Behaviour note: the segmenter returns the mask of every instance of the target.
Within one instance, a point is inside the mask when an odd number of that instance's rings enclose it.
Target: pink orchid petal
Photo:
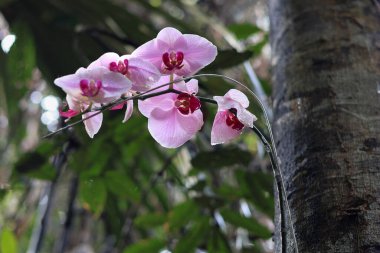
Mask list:
[[[161,75],[161,74],[157,68],[151,63],[137,58],[129,58],[129,72],[128,76],[132,82],[133,86],[132,87],[133,90],[138,91],[145,91],[149,89],[152,85],[152,84],[156,82],[160,79]]]
[[[242,107],[238,108],[236,108],[237,110],[237,115],[236,115],[239,121],[246,126],[251,127],[253,127],[253,122],[257,120],[257,117],[247,110]]]
[[[245,108],[247,108],[249,105],[249,101],[246,95],[242,92],[238,90],[234,89],[230,89],[225,95],[225,96],[223,97],[228,98],[239,103]]]
[[[119,74],[119,73],[109,71],[102,76],[102,82],[103,86],[102,89],[104,92],[104,97],[107,98],[117,98],[119,97],[130,90],[132,86],[132,84],[130,80],[124,76]],[[101,102],[103,101],[98,101]]]
[[[112,62],[118,62],[119,58],[120,58],[118,54],[111,52],[107,52],[109,53],[106,53],[101,56],[96,60],[90,64],[87,68],[88,69],[90,69],[98,67],[104,67],[109,68],[109,64]]]
[[[194,94],[198,93],[198,80],[196,79],[192,79],[187,82],[181,81],[176,82],[173,84],[173,88],[179,91],[186,92],[184,93]],[[177,80],[182,78],[174,74],[174,78],[172,79]],[[168,79],[167,79],[168,81],[170,80]]]
[[[136,58],[140,58],[153,64],[157,69],[161,69],[162,58],[162,54],[167,50],[168,46],[165,42],[156,40],[151,40],[142,45],[136,49],[132,52],[131,56]]]
[[[192,69],[198,68],[202,68],[202,66],[201,65],[197,65],[196,67],[190,65],[186,58],[185,60],[184,58],[183,63],[183,67],[174,71],[176,75],[181,76],[190,76],[191,74],[192,73],[196,73],[192,71],[194,70]]]
[[[199,131],[202,127],[204,122],[203,119],[203,114],[201,110],[197,110],[192,113],[193,114],[188,115],[184,115],[180,113],[177,113],[177,121],[180,125],[182,129],[189,133],[194,133],[194,134]]]
[[[115,98],[119,97],[130,89],[132,85],[129,79],[117,73],[109,71],[107,68],[100,66],[102,67],[94,67],[90,69],[86,69],[82,68],[78,70],[75,74],[68,75],[55,79],[55,84],[60,87],[69,95],[81,102],[90,103],[90,102],[101,103],[106,103],[111,101]],[[81,80],[89,80],[100,81],[102,85],[101,88],[96,96],[90,97],[83,96],[82,91],[79,84],[80,84]]]
[[[110,110],[119,110],[123,109],[124,105],[128,102],[123,102],[125,103],[121,103],[112,107]]]
[[[176,148],[182,145],[194,136],[201,126],[200,121],[199,113],[184,117],[178,113],[175,109],[167,111],[161,110],[160,108],[156,108],[151,112],[151,116],[148,120],[148,129],[152,136],[158,143],[164,147],[169,148]]]
[[[237,102],[228,98],[227,98],[223,96],[214,96],[213,99],[217,102],[218,106],[218,111],[223,111],[227,110],[231,108],[236,108],[238,106],[240,107],[241,105]]]
[[[146,100],[141,101],[140,99],[138,102],[138,108],[141,113],[146,117],[151,117],[151,113],[153,110],[157,108],[161,108],[166,111],[170,110],[175,107],[174,106],[174,96],[179,96],[176,94],[166,94],[150,98]]]
[[[242,130],[237,130],[233,129],[226,124],[226,112],[224,111],[219,111],[221,112],[217,112],[217,113],[214,120],[211,132],[211,143],[212,145],[221,144],[231,140],[239,136],[242,132]]]
[[[185,34],[184,36],[187,42],[188,47],[186,51],[184,52],[186,61],[189,65],[190,72],[186,75],[191,75],[198,71],[202,68],[206,66],[215,60],[217,54],[217,50],[216,46],[206,39],[200,36],[191,34]]]
[[[165,94],[147,99],[142,101],[143,100],[138,100],[138,108],[141,113],[146,117],[150,117],[150,113],[154,108],[159,107],[160,107],[161,102],[168,103],[164,101],[164,100],[168,99],[172,101],[170,105],[173,106],[175,98],[176,99],[178,95],[179,94],[171,93],[167,93],[169,94]],[[153,84],[151,88],[154,88],[167,83],[171,80],[169,76],[162,76],[157,83]],[[186,85],[184,81],[179,81],[181,82],[174,83],[174,88],[179,90],[182,91],[187,92],[187,90]],[[168,85],[153,91],[151,92],[153,93],[166,90],[168,89]],[[174,80],[180,78],[175,75],[174,76]]]
[[[198,86],[198,80],[196,79],[193,79],[189,80],[186,84],[188,93],[192,94],[194,94],[192,93],[197,94],[199,89]]]
[[[79,114],[80,113],[79,111],[75,111],[75,110],[70,109],[67,111],[61,111],[60,109],[59,113],[61,117],[70,118],[75,116]]]
[[[67,103],[70,109],[77,111],[81,111],[81,109],[80,102],[76,99],[73,97],[69,95],[67,95],[66,98]]]
[[[204,38],[197,35],[189,34],[183,34],[174,28],[168,27],[160,31],[155,39],[149,41],[138,48],[132,53],[132,56],[141,58],[150,62],[156,66],[162,74],[170,74],[174,73],[181,76],[188,76],[193,74],[212,62],[215,58],[217,54],[217,49],[211,42]],[[182,67],[177,66],[169,70],[162,60],[163,54],[171,52],[181,52],[184,56],[182,64]]]
[[[159,32],[157,36],[157,39],[163,41],[169,45],[169,47],[174,47],[177,40],[181,38],[183,36],[181,32],[174,28],[170,27],[166,27]]]
[[[132,115],[133,111],[133,100],[129,100],[128,102],[127,100],[127,106],[124,118],[122,122],[124,123],[128,120],[129,120]]]
[[[88,119],[83,121],[85,126],[86,131],[91,139],[92,138],[93,138],[95,134],[97,134],[102,124],[103,118],[103,114],[101,113]],[[98,112],[89,112],[84,114],[82,116],[83,120],[84,119]]]
[[[82,92],[79,86],[80,78],[77,74],[72,74],[64,76],[55,79],[54,82],[57,86],[61,87],[64,91],[72,96],[76,97],[80,97]]]

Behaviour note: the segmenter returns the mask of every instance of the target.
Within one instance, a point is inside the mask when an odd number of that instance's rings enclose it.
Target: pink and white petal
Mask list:
[[[83,79],[102,80],[103,75],[110,72],[111,71],[107,68],[103,66],[97,66],[99,67],[94,67],[90,69],[86,69],[82,68],[75,73],[78,75],[79,80]],[[78,85],[79,87],[79,82]]]
[[[128,120],[129,120],[132,115],[133,111],[133,100],[130,100],[126,102],[127,106],[124,118],[122,122],[124,123]]]
[[[83,67],[81,67],[74,73],[77,74],[81,74],[87,71],[87,69]]]
[[[239,136],[242,132],[242,130],[237,130],[233,129],[226,124],[226,112],[224,111],[219,111],[221,112],[217,112],[217,113],[214,120],[211,132],[211,143],[212,145],[221,144],[231,140]]]
[[[223,111],[227,110],[231,108],[241,107],[241,105],[237,102],[222,96],[214,96],[213,99],[217,102],[218,106],[218,111]]]
[[[113,52],[109,52],[107,53],[106,53],[101,56],[96,60],[90,64],[87,68],[90,69],[102,66],[102,67],[109,68],[109,64],[112,62],[116,62],[116,64],[119,60],[119,55]]]
[[[187,141],[193,137],[195,133],[190,133],[182,128],[177,118],[177,113],[175,110],[167,111],[163,111],[159,108],[157,108],[152,111],[151,116],[148,120],[148,129],[154,139],[162,146],[166,148],[176,148],[182,145]]]
[[[198,80],[196,79],[192,79],[186,83],[186,85],[188,93],[193,94],[197,94],[199,89],[198,84]]]
[[[217,50],[216,46],[206,39],[200,36],[191,34],[185,34],[184,37],[186,38],[188,47],[184,53],[183,51],[185,60],[189,63],[191,74],[196,72],[210,63],[215,60],[217,54]]]
[[[163,29],[158,33],[157,38],[159,40],[166,42],[173,51],[174,48],[172,47],[174,47],[178,39],[180,39],[183,35],[181,32],[174,28],[170,27],[167,27]]]
[[[61,87],[65,92],[73,96],[77,97],[81,94],[80,85],[79,87],[80,80],[81,80],[79,75],[75,74],[71,74],[69,75],[63,76],[55,79],[54,82],[57,86]]]
[[[115,97],[119,97],[130,90],[132,86],[132,84],[130,80],[124,76],[119,74],[119,73],[109,71],[103,75],[102,82],[102,91],[104,91],[104,97],[106,98]]]
[[[97,134],[102,124],[103,118],[103,114],[101,113],[98,114],[90,118],[83,121],[85,126],[86,131],[91,139],[92,138],[93,138],[95,134]],[[84,119],[98,112],[89,112],[84,114],[82,116],[83,120]]]
[[[240,108],[236,108],[237,110],[237,115],[236,115],[239,121],[244,124],[244,125],[249,127],[253,127],[253,122],[257,120],[257,117],[253,114],[247,110],[240,106]]]
[[[164,42],[155,39],[150,41],[149,41],[139,47],[132,52],[131,56],[137,58],[139,58],[143,60],[148,61],[153,64],[157,68],[161,70],[162,58],[162,54],[167,51],[168,47],[168,45]]]
[[[194,63],[195,64],[190,64],[185,58],[182,63],[183,67],[179,69],[174,69],[170,72],[174,73],[179,76],[184,77],[189,76],[194,73],[196,73],[192,71],[195,69],[199,69],[202,68],[202,65]],[[163,65],[163,69],[165,67],[164,63]]]
[[[246,95],[242,92],[236,89],[230,89],[225,95],[224,97],[228,98],[239,103],[245,108],[247,108],[249,105],[249,101]]]
[[[187,50],[188,48],[188,46],[186,38],[182,35],[181,36],[177,38],[177,39],[170,50],[172,50],[176,52],[183,52]]]
[[[183,130],[190,134],[194,134],[199,131],[202,127],[204,122],[203,121],[203,114],[201,110],[197,110],[192,113],[193,114],[188,115],[184,115],[180,113],[177,110],[177,121]]]
[[[138,108],[139,110],[144,116],[149,118],[151,115],[152,110],[157,109],[155,108],[160,108],[166,111],[171,109],[174,108],[174,96],[179,96],[176,94],[166,94],[154,97],[144,100],[139,100],[138,103]]]
[[[128,76],[129,78],[132,82],[132,89],[136,91],[145,91],[149,89],[153,83],[158,81],[160,79],[161,75],[161,74],[155,65],[154,65],[149,62],[136,58],[130,58],[129,61],[129,72]]]
[[[79,111],[81,110],[81,106],[79,101],[73,97],[69,95],[67,95],[66,98],[67,103],[70,109],[74,110],[75,111]]]

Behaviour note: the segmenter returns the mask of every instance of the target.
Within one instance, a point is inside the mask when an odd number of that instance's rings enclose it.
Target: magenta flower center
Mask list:
[[[80,82],[80,88],[82,92],[82,95],[88,97],[95,97],[99,92],[102,87],[102,83],[100,80],[94,81],[96,80],[90,80],[90,81],[86,79],[82,79]]]
[[[183,52],[180,51],[176,52],[172,51],[169,53],[167,52],[162,55],[162,59],[165,66],[166,66],[165,69],[170,71],[176,69],[181,69],[183,66],[183,62],[184,56]]]
[[[187,115],[193,112],[201,107],[201,104],[198,98],[197,98],[193,95],[192,95],[185,93],[180,93],[175,101],[175,106],[179,111],[181,113],[185,115]]]
[[[118,63],[114,62],[111,62],[109,65],[109,69],[114,72],[118,72],[124,75],[128,74],[128,69],[129,63],[128,59],[123,60],[125,61],[119,61]]]
[[[227,111],[226,120],[226,124],[233,129],[238,130],[239,130],[243,129],[244,125],[240,122],[236,115],[237,114],[237,110],[234,108],[232,108]]]

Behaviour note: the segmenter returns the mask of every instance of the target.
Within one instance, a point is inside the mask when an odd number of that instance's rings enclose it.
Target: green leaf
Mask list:
[[[136,243],[129,246],[125,249],[124,249],[123,253],[157,253],[162,249],[164,248],[166,244],[165,241],[158,239],[149,239],[147,240],[142,240]]]
[[[12,231],[5,228],[2,229],[0,241],[1,251],[3,253],[17,253],[17,241]]]
[[[189,200],[187,201],[179,204],[173,208],[169,215],[169,224],[170,230],[174,230],[179,228],[186,224],[193,218],[198,214],[198,207],[193,201]]]
[[[214,72],[217,70],[230,68],[240,64],[251,58],[253,56],[253,52],[249,51],[242,52],[240,53],[238,52],[234,49],[230,49],[226,50],[222,50],[218,51],[218,54],[214,62],[212,63],[203,70],[203,72]]]
[[[139,227],[148,229],[154,227],[160,226],[164,224],[165,223],[167,219],[167,215],[166,214],[158,213],[146,213],[148,214],[141,215],[134,220],[134,224]]]
[[[217,193],[217,194],[225,199],[232,200],[237,200],[245,197],[244,192],[239,188],[241,187],[237,187],[226,184],[222,184],[221,186],[214,191]]]
[[[248,218],[228,209],[224,209],[220,211],[220,212],[224,219],[229,223],[237,227],[239,227],[243,228],[247,230],[254,235],[265,239],[270,238],[272,233],[269,229],[262,225],[252,218]]]
[[[248,47],[247,49],[252,52],[255,56],[260,55],[263,48],[269,41],[269,36],[266,34],[264,37],[264,39],[258,43]]]
[[[201,241],[205,238],[210,228],[209,219],[208,217],[202,217],[195,221],[195,222],[191,227],[184,237],[181,238],[178,242],[175,248],[174,253],[189,253],[194,252],[197,247]]]
[[[273,218],[274,216],[274,207],[273,184],[273,177],[271,174],[259,172],[249,172],[242,170],[236,170],[235,175],[236,179],[239,185],[241,190],[249,201],[253,203],[256,208],[269,216]]]
[[[223,206],[226,200],[217,196],[210,196],[200,195],[202,196],[197,196],[193,198],[195,202],[199,205],[203,207],[207,207],[211,209],[215,209],[219,208]]]
[[[105,182],[109,190],[116,195],[121,197],[125,197],[135,202],[139,202],[141,193],[140,194],[139,189],[134,182],[121,171],[107,171],[105,174]]]
[[[239,24],[233,24],[227,27],[235,35],[237,39],[242,40],[246,39],[250,36],[254,34],[262,31],[261,29],[254,25],[250,23],[243,23]]]
[[[207,249],[208,253],[230,253],[231,251],[227,238],[224,236],[218,228],[216,228],[212,230],[211,235],[208,240],[208,242]]]
[[[85,207],[89,208],[96,216],[100,215],[103,210],[107,195],[106,187],[104,182],[101,178],[98,178],[94,179],[90,179],[82,180],[80,181],[79,194],[79,199],[81,200]]]
[[[227,148],[223,148],[207,152],[203,152],[199,153],[193,158],[191,162],[193,166],[199,169],[206,169],[204,170],[213,169],[217,169],[237,164],[241,165],[246,166],[251,162],[252,157],[251,153],[242,150],[236,147],[229,147]]]

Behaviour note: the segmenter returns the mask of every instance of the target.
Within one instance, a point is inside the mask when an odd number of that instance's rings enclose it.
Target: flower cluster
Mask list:
[[[99,131],[103,118],[102,113],[91,109],[114,101],[122,97],[132,97],[141,94],[152,94],[152,89],[160,94],[138,101],[138,109],[148,120],[148,129],[154,139],[163,146],[169,148],[177,148],[193,137],[203,127],[203,117],[200,100],[196,95],[198,91],[198,81],[194,79],[184,82],[179,79],[191,76],[214,60],[217,54],[217,49],[210,41],[197,35],[189,34],[184,34],[173,28],[168,27],[160,31],[155,39],[147,42],[135,50],[132,54],[120,56],[115,53],[106,53],[92,63],[86,68],[80,68],[76,73],[55,79],[55,84],[63,89],[67,94],[68,111],[61,111],[61,116],[69,118],[81,114],[84,119],[85,128],[91,139]],[[240,91],[232,89],[223,96],[214,96],[218,109],[211,132],[211,141],[212,145],[227,142],[242,133],[244,127],[252,127],[256,117],[246,109],[250,105],[247,97]],[[131,99],[123,103],[113,106],[112,110],[118,110],[126,106],[126,110],[123,122],[127,121],[131,116],[133,111],[133,100]],[[162,85],[176,81],[168,87]]]

